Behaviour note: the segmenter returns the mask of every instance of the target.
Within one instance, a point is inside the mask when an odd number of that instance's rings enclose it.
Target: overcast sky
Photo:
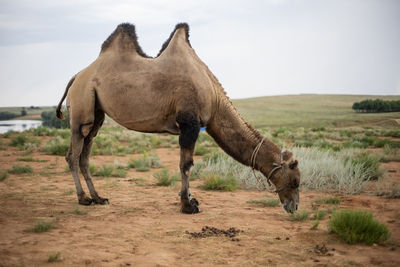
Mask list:
[[[95,60],[100,51],[101,44],[121,21],[135,24],[141,47],[147,54],[155,56],[177,22],[187,22],[190,26],[190,39],[192,46],[200,57],[217,77],[231,98],[244,98],[258,96],[307,93],[330,94],[400,94],[400,0],[266,0],[262,1],[204,0],[194,1],[158,0],[127,1],[109,0],[70,0],[66,1],[46,0],[0,0],[0,106],[56,105],[63,94],[66,85],[72,76]]]

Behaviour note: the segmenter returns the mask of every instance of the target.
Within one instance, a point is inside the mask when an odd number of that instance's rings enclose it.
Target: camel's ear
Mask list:
[[[298,166],[298,162],[299,161],[295,160],[293,161],[289,164],[289,168],[292,169],[296,168]]]

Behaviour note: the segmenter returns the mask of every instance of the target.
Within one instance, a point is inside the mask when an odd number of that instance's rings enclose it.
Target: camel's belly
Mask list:
[[[115,117],[110,114],[107,114],[112,118],[118,123],[123,126],[131,130],[148,133],[168,133],[176,135],[179,135],[180,133],[179,129],[174,119],[163,119],[159,117],[148,118],[150,117],[144,118],[138,117],[133,114],[131,118],[122,120]]]

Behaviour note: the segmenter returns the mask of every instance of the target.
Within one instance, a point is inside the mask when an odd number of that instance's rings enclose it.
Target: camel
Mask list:
[[[199,202],[190,194],[189,183],[190,171],[194,165],[193,156],[196,141],[201,127],[206,127],[206,131],[226,153],[241,163],[261,172],[267,179],[273,183],[285,211],[291,213],[298,209],[300,174],[297,162],[290,151],[283,151],[275,144],[263,136],[240,116],[217,79],[196,54],[189,41],[189,26],[185,23],[178,24],[155,58],[151,58],[144,53],[138,43],[134,24],[124,23],[119,25],[102,45],[100,54],[96,60],[73,77],[69,82],[56,110],[57,118],[64,119],[61,109],[63,101],[67,97],[67,109],[69,113],[71,135],[70,146],[66,156],[75,184],[79,205],[109,204],[108,199],[99,196],[92,182],[89,166],[89,160],[93,139],[97,134],[103,123],[106,114],[118,123],[128,129],[148,133],[167,133],[179,136],[181,185],[180,195],[181,201],[181,212],[191,214],[199,212]],[[87,196],[82,188],[78,172],[78,165],[87,184],[91,197]]]

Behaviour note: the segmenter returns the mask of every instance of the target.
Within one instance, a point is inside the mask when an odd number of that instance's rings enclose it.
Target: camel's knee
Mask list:
[[[198,137],[200,130],[200,124],[196,117],[191,113],[189,112],[178,112],[176,119],[177,122],[179,126],[180,132],[179,143],[182,149],[183,148],[193,149],[196,141]]]
[[[194,165],[193,159],[191,159],[184,162],[183,161],[180,165],[180,168],[184,175],[188,177],[189,176],[190,176],[191,171]]]

